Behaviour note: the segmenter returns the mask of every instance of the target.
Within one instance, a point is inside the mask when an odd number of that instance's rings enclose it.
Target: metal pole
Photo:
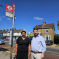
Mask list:
[[[59,33],[59,24],[58,26],[58,35]]]
[[[59,34],[59,29],[58,31],[58,36]]]
[[[13,7],[13,18],[12,27],[12,31],[11,42],[11,48],[10,59],[12,59],[12,55],[13,43],[13,37],[14,25],[14,11],[15,11]]]

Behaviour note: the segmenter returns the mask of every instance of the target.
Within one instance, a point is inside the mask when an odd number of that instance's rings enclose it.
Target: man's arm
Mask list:
[[[29,48],[28,49],[29,51],[28,56],[32,55],[31,54],[31,44],[29,44]]]
[[[42,38],[42,51],[41,58],[44,58],[44,53],[46,50],[46,45],[45,40],[46,39]]]

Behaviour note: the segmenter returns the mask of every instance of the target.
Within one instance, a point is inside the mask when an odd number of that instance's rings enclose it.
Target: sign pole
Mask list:
[[[12,55],[13,43],[13,37],[14,25],[14,13],[15,9],[13,7],[13,18],[12,27],[12,31],[11,42],[11,48],[10,59],[12,59]]]
[[[58,26],[58,35],[59,33],[59,24]]]

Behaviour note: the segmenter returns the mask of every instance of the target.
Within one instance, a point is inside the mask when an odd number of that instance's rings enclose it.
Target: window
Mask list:
[[[46,31],[47,34],[49,32],[47,28]]]

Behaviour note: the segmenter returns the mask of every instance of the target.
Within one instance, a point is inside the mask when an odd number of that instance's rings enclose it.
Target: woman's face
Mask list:
[[[26,33],[24,32],[22,32],[22,36],[25,37],[26,35]]]

